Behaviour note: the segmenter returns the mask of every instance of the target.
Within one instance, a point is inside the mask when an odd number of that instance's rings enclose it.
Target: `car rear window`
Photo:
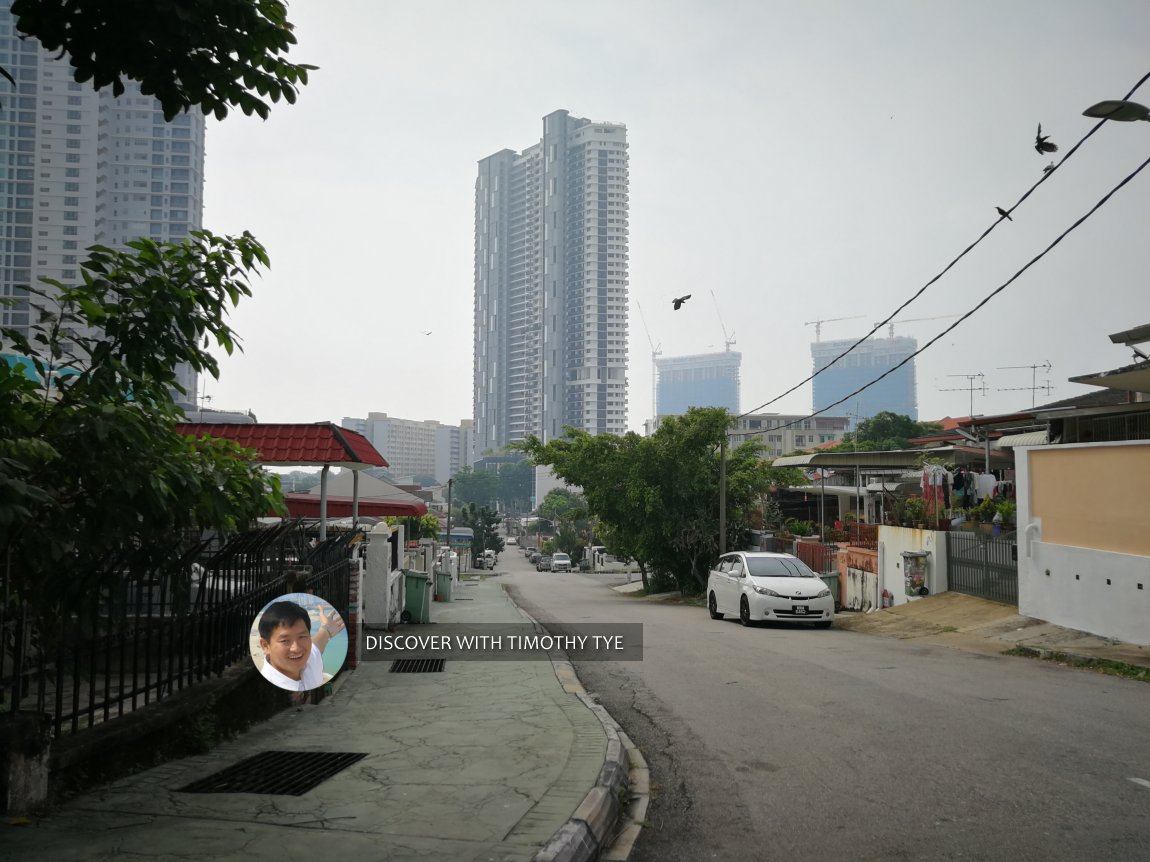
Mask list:
[[[748,557],[749,574],[753,577],[790,577],[813,578],[818,576],[800,560],[796,558],[778,557]]]

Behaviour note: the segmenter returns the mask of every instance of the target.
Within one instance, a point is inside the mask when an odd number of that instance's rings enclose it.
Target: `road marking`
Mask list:
[[[1150,788],[1150,780],[1139,778],[1132,777],[1127,779],[1134,783],[1138,784],[1147,788]]]

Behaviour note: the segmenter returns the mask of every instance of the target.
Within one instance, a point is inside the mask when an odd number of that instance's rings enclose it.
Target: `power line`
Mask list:
[[[827,364],[794,386],[772,399],[736,417],[741,418],[757,412],[789,395],[834,365],[862,344],[917,299],[930,287],[940,279],[995,229],[1003,219],[999,217],[978,238],[961,252],[940,272],[926,283],[883,320],[875,324],[874,328]],[[1064,155],[1053,169],[1043,172],[1041,178],[1031,186],[1007,212],[1011,213],[1023,203],[1033,192],[1062,166],[1108,119],[1103,118],[1093,127],[1068,151]],[[1131,89],[1122,100],[1128,100],[1150,77],[1150,73],[1146,73]]]
[[[956,321],[917,350],[913,352],[879,376],[835,402],[802,418],[777,427],[784,428],[819,415],[851,399],[885,378],[923,352],[966,320],[1025,273],[1028,269],[1045,256],[1067,236],[1080,226],[1150,164],[1149,157],[1102,198],[1088,211],[1054,239],[1047,247],[1029,261],[1004,283],[990,293]]]

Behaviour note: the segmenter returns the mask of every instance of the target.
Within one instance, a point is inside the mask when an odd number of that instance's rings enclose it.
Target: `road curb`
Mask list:
[[[565,692],[575,695],[600,720],[607,738],[604,760],[596,782],[571,817],[533,857],[533,862],[625,862],[639,833],[649,800],[649,778],[645,759],[606,709],[584,689],[570,661],[552,655],[551,662],[556,678]],[[545,628],[514,602],[505,587],[504,593],[517,609],[541,631]]]

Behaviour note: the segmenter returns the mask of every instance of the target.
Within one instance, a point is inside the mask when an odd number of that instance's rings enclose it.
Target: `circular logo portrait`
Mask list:
[[[312,690],[331,680],[346,660],[348,639],[344,621],[332,605],[319,597],[304,593],[292,593],[280,596],[264,607],[254,620],[250,635],[250,648],[253,661],[266,680],[283,689],[298,692]]]

